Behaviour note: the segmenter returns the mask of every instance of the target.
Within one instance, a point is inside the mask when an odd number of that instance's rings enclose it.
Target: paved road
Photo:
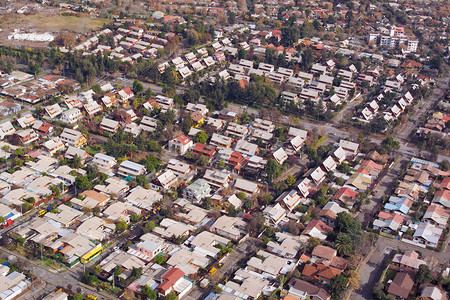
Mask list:
[[[48,269],[45,267],[34,261],[29,260],[22,256],[3,247],[0,247],[1,253],[5,256],[10,255],[14,255],[17,259],[19,263],[30,271],[34,275],[39,279],[46,282],[47,284],[45,291],[47,291],[47,286],[49,290],[54,290],[57,286],[67,288],[69,283],[72,287],[72,291],[77,292],[78,294],[78,290],[84,295],[91,294],[95,296],[99,299],[119,299],[113,296],[102,292],[98,292],[93,288],[80,282],[80,277],[82,269],[78,268],[79,270],[74,269],[70,269],[65,271],[61,273],[57,271]]]

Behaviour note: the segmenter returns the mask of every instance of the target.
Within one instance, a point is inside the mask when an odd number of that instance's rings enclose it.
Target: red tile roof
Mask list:
[[[173,268],[169,270],[161,277],[163,281],[157,288],[164,291],[168,291],[178,280],[184,276],[184,272],[181,269],[177,268]]]

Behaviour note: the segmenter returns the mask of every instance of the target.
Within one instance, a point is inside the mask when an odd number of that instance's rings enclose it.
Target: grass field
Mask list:
[[[92,19],[88,16],[71,16],[55,15],[37,14],[35,15],[15,15],[14,18],[10,18],[6,21],[2,22],[1,26],[20,29],[38,29],[44,31],[56,32],[65,31],[70,31],[80,33],[85,33],[91,31],[100,29],[104,23],[111,22],[106,19]]]

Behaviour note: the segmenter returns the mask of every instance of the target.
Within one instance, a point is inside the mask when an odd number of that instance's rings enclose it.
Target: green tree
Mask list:
[[[338,275],[337,275],[332,278],[331,279],[329,287],[331,294],[331,299],[335,300],[342,299],[346,291],[348,283],[348,279],[342,273]]]
[[[400,145],[401,144],[392,137],[393,136],[388,136],[382,141],[382,145],[389,151],[391,151],[399,149]]]
[[[346,233],[353,235],[362,233],[361,232],[361,223],[352,217],[349,213],[345,212],[341,212],[337,214],[335,225],[335,226],[338,231]]]
[[[211,199],[210,197],[207,197],[203,200],[202,205],[203,208],[208,210],[211,209],[212,204]]]
[[[269,158],[265,167],[265,171],[267,175],[268,179],[268,180],[271,184],[275,178],[276,179],[280,174],[282,169],[281,168],[281,167],[275,159]]]
[[[138,222],[140,220],[141,216],[137,214],[134,214],[130,215],[130,221],[134,223]]]
[[[421,264],[420,266],[419,264],[419,269],[416,275],[415,280],[417,282],[421,284],[427,283],[432,281],[433,277],[432,271],[431,270],[427,265],[423,264]]]
[[[73,300],[83,300],[84,298],[84,296],[80,294],[74,294],[73,296]]]
[[[181,125],[182,129],[183,132],[187,134],[190,130],[193,124],[193,123],[190,112],[183,120]]]
[[[75,179],[74,186],[78,189],[82,191],[91,189],[92,187],[92,183],[87,176],[77,176]]]
[[[206,144],[209,137],[208,134],[203,131],[199,131],[196,135],[194,139],[196,143]]]
[[[178,300],[179,298],[177,294],[176,296],[176,293],[172,291],[173,292],[170,292],[166,297],[165,295],[164,300]]]
[[[335,246],[336,249],[340,255],[350,255],[353,251],[353,242],[350,236],[346,234],[342,234],[341,232],[336,239]]]
[[[157,292],[151,289],[148,285],[144,285],[141,292],[142,294],[143,295],[147,297],[147,299],[157,299]]]
[[[127,223],[123,220],[120,220],[120,221],[116,223],[115,228],[116,232],[121,232],[125,231],[128,227]]]
[[[148,233],[153,231],[155,227],[155,223],[152,221],[148,221],[145,225],[143,229],[144,234],[145,233]]]
[[[169,258],[165,255],[161,255],[161,254],[154,257],[154,262],[158,264],[159,265],[163,265],[168,259]]]
[[[99,84],[95,84],[92,86],[92,90],[97,94],[101,93],[102,89],[101,91],[101,88]]]
[[[142,83],[138,82],[140,81],[136,79],[137,80],[134,80],[133,84],[133,88],[132,88],[135,95],[139,95],[140,94],[144,91],[144,87],[143,87]]]
[[[198,165],[205,166],[209,165],[209,161],[208,157],[204,156],[205,155],[200,154],[196,162],[197,162]]]
[[[114,276],[117,277],[121,275],[123,271],[121,267],[120,266],[116,266],[114,270]]]

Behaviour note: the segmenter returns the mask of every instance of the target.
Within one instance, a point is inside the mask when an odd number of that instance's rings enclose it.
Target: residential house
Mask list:
[[[198,179],[192,183],[185,188],[183,194],[185,198],[193,202],[194,203],[201,203],[201,202],[204,198],[209,197],[211,192],[211,188],[207,181],[203,179]]]
[[[428,207],[423,217],[423,221],[442,228],[445,228],[447,224],[450,217],[450,212],[446,209],[441,206],[433,204],[429,206]]]
[[[100,125],[100,126],[102,129],[111,133],[115,133],[118,129],[120,127],[120,123],[117,121],[109,119],[105,117],[104,116]]]
[[[408,272],[404,272],[400,271],[396,275],[393,280],[389,285],[387,292],[392,295],[396,297],[398,297],[402,299],[406,299],[409,298],[409,295],[414,285],[414,276]]]
[[[302,233],[302,235],[310,236],[311,237],[317,238],[323,241],[327,238],[327,234],[328,232],[333,230],[333,228],[325,224],[323,221],[319,220],[312,220],[306,227]]]
[[[266,220],[266,223],[276,226],[282,221],[285,216],[286,216],[287,212],[279,203],[274,204],[276,205],[268,206],[264,209],[263,214]]]
[[[348,210],[340,206],[338,203],[331,201],[326,204],[319,213],[319,219],[323,221],[326,224],[330,226],[334,227],[336,218],[338,214],[342,212],[347,212],[348,214]]]
[[[231,217],[224,215],[219,217],[210,228],[211,231],[217,234],[225,237],[232,240],[240,240],[241,237],[245,235],[246,223],[242,219],[235,217]]]
[[[62,141],[69,146],[71,146],[77,148],[81,147],[85,144],[87,143],[87,139],[81,132],[67,128],[64,128],[63,132],[59,136]]]
[[[193,148],[192,150],[193,154],[197,157],[200,155],[202,155],[206,157],[207,157],[210,162],[217,152],[216,148],[213,146],[205,145],[200,143],[196,143]]]
[[[382,231],[390,233],[390,232],[394,232],[398,231],[404,220],[404,216],[401,215],[396,213],[390,213],[382,211],[381,210],[378,214],[377,218],[373,222],[373,227],[374,229],[378,229]]]
[[[443,229],[433,225],[427,222],[423,222],[418,225],[418,226],[413,236],[413,241],[417,242],[431,248],[436,248],[441,237],[443,232]]]
[[[355,143],[345,140],[341,139],[339,143],[339,147],[341,147],[345,152],[347,157],[352,157],[356,155],[358,153],[359,149],[359,144]]]
[[[28,145],[38,140],[40,138],[39,137],[33,129],[23,129],[25,130],[20,130],[15,132],[12,136],[12,143],[16,145]]]
[[[169,149],[174,150],[183,155],[190,149],[193,148],[193,141],[184,135],[179,135],[169,141]]]
[[[255,272],[259,274],[264,278],[270,279],[274,279],[278,277],[284,270],[285,265],[289,264],[294,265],[292,262],[286,259],[272,254],[263,250],[259,250],[257,253],[257,257],[255,256],[251,257],[247,262],[247,266],[246,269],[250,271]]]
[[[300,237],[292,235],[288,233],[280,232],[276,232],[275,237],[277,241],[270,241],[267,244],[267,251],[279,256],[289,259],[294,259],[299,251],[303,248],[303,244],[300,239]]]
[[[60,120],[68,124],[72,124],[76,123],[82,119],[83,117],[83,116],[79,108],[75,107],[65,111],[61,114]]]
[[[215,187],[218,188],[225,188],[229,186],[229,184],[232,180],[231,176],[231,172],[230,172],[226,170],[215,170],[207,169],[204,175],[203,179],[207,181],[210,185]]]
[[[402,254],[400,253],[395,254],[392,260],[392,263],[397,264],[399,267],[412,269],[414,270],[418,270],[420,265],[425,264],[427,263],[419,258],[419,254],[415,251],[413,251],[409,250]]]
[[[296,190],[292,190],[288,193],[284,193],[275,201],[280,203],[284,208],[290,212],[296,208],[301,202],[304,198],[299,195]]]
[[[288,285],[288,297],[292,295],[292,299],[285,297],[284,300],[293,300],[295,299],[306,300],[310,299],[315,300],[328,300],[332,298],[325,288],[308,282],[297,278],[293,278],[289,281]]]
[[[142,165],[129,160],[126,160],[121,163],[117,173],[120,175],[126,177],[130,176],[135,177],[139,175],[144,175],[146,172],[145,166]]]
[[[242,192],[246,194],[248,196],[254,196],[258,194],[260,190],[260,188],[258,184],[241,178],[237,178],[233,187],[237,192]]]
[[[281,147],[272,154],[272,157],[281,165],[287,160],[288,156],[284,149]]]
[[[74,146],[69,146],[64,156],[65,159],[72,159],[76,156],[78,156],[79,157],[82,164],[84,164],[87,158],[91,157],[90,156],[86,151],[78,148],[72,147]]]
[[[92,159],[92,164],[97,166],[100,172],[107,174],[111,173],[116,166],[117,166],[117,162],[114,157],[109,156],[101,153],[97,153],[96,155],[95,153],[93,160]]]
[[[233,139],[229,137],[225,136],[215,133],[214,132],[210,141],[210,145],[222,148],[230,148],[233,141]]]

